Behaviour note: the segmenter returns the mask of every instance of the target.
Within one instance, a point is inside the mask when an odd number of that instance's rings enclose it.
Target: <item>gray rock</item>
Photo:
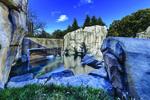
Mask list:
[[[26,74],[18,76],[13,77],[8,81],[13,82],[21,82],[31,80],[34,78],[32,73],[27,73],[29,74]]]
[[[11,68],[12,65],[16,59],[20,56],[21,46],[22,40],[25,35],[27,31],[27,11],[27,4],[28,0],[0,0],[0,34],[0,43],[1,47],[0,52],[0,58],[1,56],[0,63],[1,67],[0,68],[0,82],[4,83],[5,84],[7,82]]]
[[[39,79],[52,78],[60,78],[67,77],[74,76],[74,73],[70,70],[69,70],[63,69],[65,70],[51,72],[45,74],[37,78]]]
[[[67,77],[74,76],[74,73],[70,70],[63,70],[65,71],[54,73],[52,73],[50,77],[53,78],[57,78],[60,77],[58,78]]]
[[[147,100],[149,100],[150,96],[150,85],[149,87],[150,81],[150,61],[150,40],[146,39],[124,38],[111,37],[106,39],[102,47],[103,47],[102,50],[104,53],[104,58],[107,68],[107,70],[110,75],[109,74],[110,78],[113,84],[111,85],[118,90],[120,84],[123,86],[121,91],[127,91],[129,94],[130,95],[136,99]],[[114,47],[119,43],[120,47],[122,47],[122,51],[125,53],[117,53],[121,51]],[[118,54],[121,54],[122,57],[119,57]],[[126,59],[122,59],[123,56]],[[122,70],[118,69],[121,68]],[[116,67],[119,66],[121,67]],[[120,91],[116,91],[118,92]]]
[[[111,86],[109,82],[108,82],[104,79],[103,78],[99,79],[93,77],[89,75],[78,75],[70,77],[66,77],[59,79],[52,79],[48,81],[47,81],[46,85],[54,84],[58,85],[71,86],[76,87],[80,86],[85,87],[90,87],[98,89],[103,89],[107,91],[110,91],[111,90]]]
[[[0,90],[4,89],[4,84],[0,82]]]
[[[103,66],[102,63],[104,62],[96,60],[97,59],[93,56],[89,54],[86,54],[81,61],[82,66],[83,65],[87,65],[93,68],[98,69],[102,67]]]
[[[31,80],[19,82],[11,82],[11,81],[7,83],[7,88],[19,88],[29,85],[38,84],[38,79],[33,79]]]
[[[107,76],[107,73],[104,67],[103,67],[99,69],[97,69],[89,73],[88,75],[90,75],[96,78],[105,78],[106,80]]]

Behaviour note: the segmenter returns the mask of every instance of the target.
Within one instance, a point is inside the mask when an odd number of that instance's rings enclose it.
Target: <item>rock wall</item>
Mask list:
[[[150,40],[146,39],[128,38],[110,37],[105,40],[103,45],[102,47],[102,51],[104,56],[104,60],[107,68],[107,71],[113,87],[115,91],[115,94],[119,95],[120,97],[125,96],[129,96],[133,97],[137,100],[148,100],[150,97],[150,85],[149,87],[150,81],[150,57]]]
[[[146,30],[145,32],[137,33],[136,36],[138,38],[144,38],[149,39],[150,37],[150,25]]]
[[[0,58],[1,56],[0,63],[0,87],[3,87],[4,85],[4,83],[6,83],[9,75],[10,69],[11,71],[11,66],[14,61],[15,57],[16,58],[18,50],[19,50],[22,40],[24,36],[27,31],[26,21],[27,17],[27,0],[0,0],[0,47],[1,45],[0,54]]]
[[[31,38],[25,37],[27,38],[24,38],[22,45],[22,52],[23,54],[27,54],[27,50],[33,48],[61,48],[63,51],[63,41],[65,40],[61,39],[54,39],[40,38]]]
[[[71,55],[77,53],[75,52],[81,53],[83,52],[88,53],[93,55],[98,59],[102,60],[103,56],[102,58],[102,53],[100,52],[99,51],[103,42],[103,41],[106,37],[107,33],[107,28],[105,26],[101,26],[95,25],[97,26],[85,27],[83,30],[82,28],[75,31],[71,32],[64,36],[64,48],[65,52],[67,49],[68,54]]]

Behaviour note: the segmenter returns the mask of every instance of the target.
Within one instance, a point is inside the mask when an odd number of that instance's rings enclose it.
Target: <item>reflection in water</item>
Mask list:
[[[82,66],[81,61],[81,57],[79,56],[77,56],[75,60],[73,55],[71,56],[64,56],[64,64],[65,68],[70,69],[76,74],[81,74],[88,73],[93,70],[94,70],[94,69],[86,65],[84,66]]]
[[[74,57],[74,55],[70,56],[58,57],[49,58],[45,58],[38,60],[34,61],[31,63],[30,64],[30,70],[28,70],[27,65],[28,65],[27,63],[23,63],[19,65],[15,66],[13,66],[11,72],[11,76],[21,75],[24,74],[28,73],[32,73],[36,76],[39,76],[52,71],[56,70],[60,68],[71,69],[74,73],[75,74],[81,74],[88,73],[93,70],[94,70],[94,69],[86,65],[84,66],[81,65],[81,58],[80,56]]]

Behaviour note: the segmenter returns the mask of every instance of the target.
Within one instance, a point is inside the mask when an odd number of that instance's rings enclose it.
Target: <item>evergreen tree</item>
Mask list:
[[[91,20],[91,25],[97,25],[97,19],[94,15]]]
[[[105,24],[102,20],[100,16],[97,20],[97,21],[96,25],[105,26]]]
[[[87,14],[85,21],[83,25],[83,27],[90,26],[91,26],[91,19]]]
[[[38,35],[37,37],[40,38],[49,38],[50,36],[51,35],[44,30],[41,30],[43,31],[39,34]]]
[[[72,27],[69,25],[66,30],[66,32],[71,32],[72,31]]]
[[[79,29],[78,23],[76,19],[74,19],[72,26],[72,31]]]

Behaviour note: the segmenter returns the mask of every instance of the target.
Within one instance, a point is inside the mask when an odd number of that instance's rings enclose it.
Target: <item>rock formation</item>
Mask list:
[[[104,39],[106,38],[107,32],[107,28],[103,26],[101,26],[95,25],[97,26],[85,27],[83,30],[82,28],[75,31],[71,32],[64,36],[64,50],[68,50],[68,54],[75,54],[75,52],[80,52],[78,53],[84,52],[94,55],[96,58],[102,60],[102,53],[100,52],[99,51]]]
[[[0,63],[0,87],[3,87],[7,80],[9,75],[10,69],[11,71],[11,66],[17,56],[17,53],[20,47],[22,40],[24,36],[27,31],[26,21],[27,17],[27,0],[0,0],[0,35],[0,47],[1,45],[0,54],[0,58],[1,56]]]
[[[149,87],[150,81],[150,57],[150,51],[149,53],[150,47],[150,40],[146,39],[125,38],[114,37],[110,37],[105,40],[101,50],[102,50],[104,56],[104,60],[106,65],[109,78],[110,79],[115,92],[117,95],[127,97],[124,95],[127,95],[133,97],[137,100],[141,99],[142,100],[148,100],[150,96],[150,85]]]

